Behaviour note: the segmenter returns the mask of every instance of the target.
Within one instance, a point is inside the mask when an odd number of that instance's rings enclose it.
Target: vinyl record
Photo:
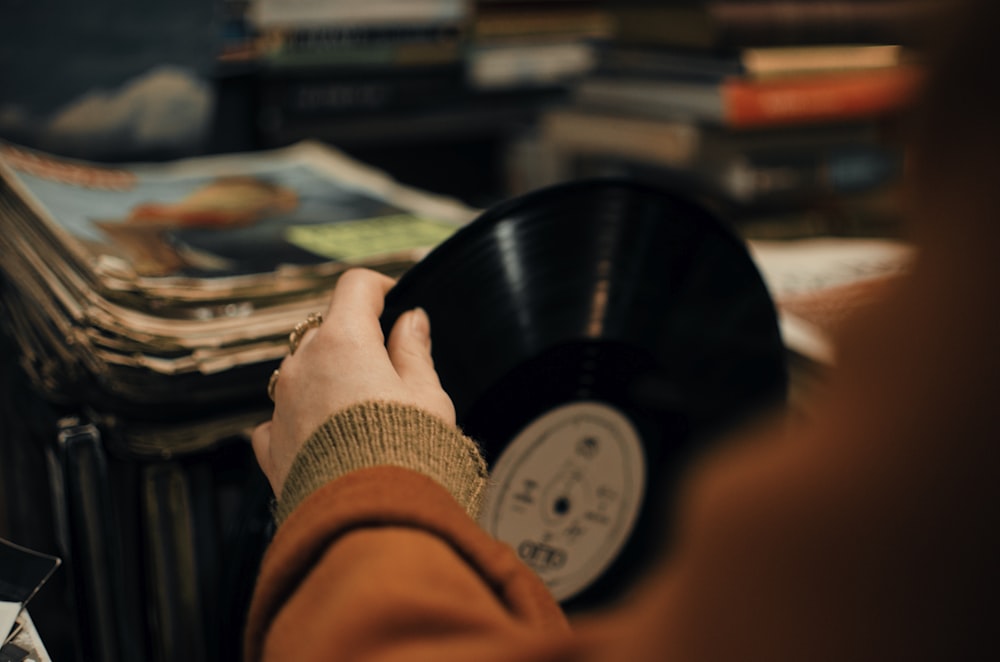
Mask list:
[[[493,479],[481,523],[492,534],[510,544],[567,608],[595,606],[617,595],[661,545],[669,528],[667,503],[689,455],[731,425],[784,397],[788,377],[774,306],[744,243],[710,210],[685,193],[615,178],[574,182],[540,190],[490,208],[411,268],[388,294],[382,321],[386,333],[400,313],[421,305],[431,318],[434,361],[443,385],[455,403],[459,425],[482,445]]]

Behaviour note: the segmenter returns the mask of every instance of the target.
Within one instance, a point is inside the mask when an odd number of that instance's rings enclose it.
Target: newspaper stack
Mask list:
[[[232,411],[230,426],[248,422],[269,405],[264,394],[268,375],[287,352],[288,332],[310,312],[323,311],[337,276],[350,266],[367,266],[396,276],[475,214],[457,201],[410,188],[319,143],[305,142],[281,150],[199,158],[161,164],[107,165],[68,160],[8,144],[0,144],[0,255],[2,259],[4,320],[20,350],[20,361],[36,387],[52,400],[124,417],[164,430],[163,420],[202,416],[217,420]],[[182,446],[198,443],[180,425],[173,443]]]

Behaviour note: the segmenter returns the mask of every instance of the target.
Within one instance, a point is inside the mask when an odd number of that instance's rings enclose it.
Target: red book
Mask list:
[[[757,81],[730,79],[723,82],[719,88],[721,121],[728,126],[744,128],[796,123],[836,121],[882,115],[901,109],[911,101],[919,87],[922,78],[920,69],[911,65],[884,69],[798,78]]]
[[[694,80],[677,78],[595,77],[581,83],[576,92],[576,99],[581,106],[666,119],[683,119],[717,124],[733,128],[757,128],[847,121],[890,114],[904,108],[912,101],[922,82],[922,69],[916,65],[901,65],[893,67],[846,72],[783,77],[755,80],[739,77],[730,77],[719,80]]]

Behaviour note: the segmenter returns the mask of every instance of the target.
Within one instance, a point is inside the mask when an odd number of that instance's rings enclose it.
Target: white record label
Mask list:
[[[557,600],[566,600],[587,588],[614,560],[631,533],[641,506],[645,488],[645,459],[640,438],[632,423],[618,410],[601,402],[587,401],[564,405],[543,414],[522,430],[502,452],[491,473],[491,482],[480,522],[490,534],[512,546],[522,560],[537,572]]]

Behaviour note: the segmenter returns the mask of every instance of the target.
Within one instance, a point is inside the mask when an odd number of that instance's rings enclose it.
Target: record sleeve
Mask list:
[[[158,163],[100,164],[64,158],[0,141],[0,258],[4,280],[0,292],[0,309],[20,350],[19,360],[35,387],[49,400],[106,411],[143,420],[205,415],[218,409],[268,406],[262,384],[287,351],[287,337],[297,320],[325,306],[339,274],[351,266],[365,266],[397,276],[476,213],[460,202],[401,184],[385,173],[319,143],[307,142],[263,152],[209,156]]]
[[[665,541],[669,498],[688,459],[721,433],[785,398],[787,371],[774,305],[743,241],[711,210],[688,193],[620,179],[594,179],[551,186],[493,207],[443,243],[401,277],[387,297],[382,322],[387,333],[400,313],[422,306],[431,318],[434,361],[443,385],[455,404],[459,426],[480,443],[491,469],[491,485],[480,522],[536,570],[566,608],[593,606],[614,596]]]

